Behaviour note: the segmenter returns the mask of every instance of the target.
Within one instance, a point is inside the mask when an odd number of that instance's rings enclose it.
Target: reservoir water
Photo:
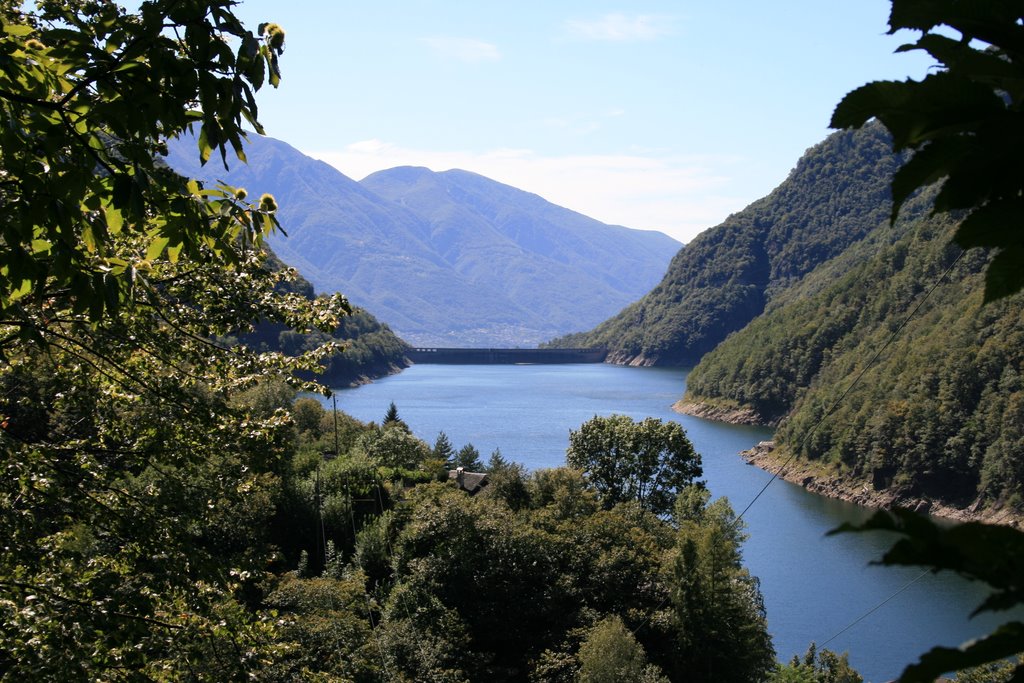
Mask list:
[[[989,631],[1002,620],[989,617],[967,618],[987,593],[985,587],[948,574],[923,574],[919,569],[869,567],[892,542],[878,533],[824,536],[841,523],[862,521],[872,511],[807,493],[803,488],[776,479],[745,515],[749,537],[744,547],[744,561],[752,573],[759,577],[778,659],[785,661],[804,652],[811,641],[838,652],[849,651],[851,662],[869,682],[879,683],[892,679],[919,654],[936,645],[954,646]],[[338,408],[361,420],[381,422],[391,401],[415,434],[430,443],[444,430],[456,448],[472,442],[485,461],[494,449],[531,469],[563,465],[569,431],[595,415],[622,413],[637,419],[649,416],[681,422],[702,458],[705,479],[714,497],[726,496],[738,514],[770,480],[770,474],[747,464],[737,454],[772,435],[769,429],[721,424],[674,413],[670,407],[685,391],[686,370],[589,365],[492,365],[466,366],[418,365],[374,383],[336,392]]]

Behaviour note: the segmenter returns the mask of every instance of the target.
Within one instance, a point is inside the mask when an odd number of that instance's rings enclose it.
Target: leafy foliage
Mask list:
[[[903,510],[879,511],[861,526],[844,525],[831,533],[879,530],[897,533],[901,537],[879,561],[885,565],[923,565],[934,571],[947,570],[956,572],[968,578],[983,581],[993,588],[992,592],[974,612],[1001,611],[1024,602],[1024,534],[1013,528],[977,523],[967,523],[949,528],[940,527],[927,518]],[[937,647],[922,656],[919,661],[905,669],[900,678],[901,683],[929,682],[945,672],[979,666],[1024,653],[1024,623],[1012,621],[997,628],[993,633],[957,648]],[[1024,665],[1018,661],[1008,681],[1024,680]]]
[[[588,634],[580,649],[579,655],[580,665],[579,682],[584,683],[656,683],[669,680],[660,675],[658,668],[647,664],[645,652],[631,632],[627,630],[619,617],[612,616],[597,624]]]
[[[604,505],[609,508],[619,503],[632,501],[657,514],[666,514],[671,511],[676,492],[693,483],[702,473],[700,458],[678,423],[647,418],[638,423],[624,415],[612,415],[607,417],[596,416],[575,430],[570,430],[566,462],[586,475],[588,481],[598,492]]]
[[[1024,273],[1018,265],[1024,260],[1024,238],[1019,221],[1024,212],[1024,181],[1018,167],[1024,151],[1024,60],[1020,49],[1024,36],[1024,11],[1015,0],[992,0],[988,2],[893,0],[889,34],[905,29],[921,32],[917,42],[903,45],[898,51],[923,50],[936,59],[939,67],[922,80],[872,82],[849,93],[836,108],[831,125],[838,128],[857,127],[876,116],[892,134],[894,149],[915,151],[893,179],[893,220],[906,200],[920,188],[945,179],[933,205],[936,212],[971,210],[954,237],[959,246],[996,248],[1000,250],[987,269],[985,301],[991,301],[1024,289]],[[951,38],[950,29],[960,35]]]
[[[281,352],[291,356],[298,356],[326,344],[337,344],[338,352],[323,359],[323,369],[316,374],[319,380],[329,386],[352,385],[389,374],[408,365],[406,354],[409,346],[395,335],[392,330],[362,308],[351,307],[349,313],[338,321],[337,327],[328,331],[316,330],[301,332],[280,324],[262,320],[251,332],[238,336],[239,341],[259,350]],[[311,300],[315,298],[313,286],[293,268],[286,265],[267,247],[267,267],[273,272],[288,270],[290,274],[288,287],[279,290],[300,295]]]
[[[803,657],[794,656],[788,664],[777,666],[768,679],[770,683],[862,683],[863,679],[849,664],[847,654],[838,655],[828,649],[820,650],[812,643]]]
[[[316,389],[296,378],[336,350],[331,345],[294,357],[215,342],[266,320],[304,331],[333,327],[348,308],[341,296],[311,300],[287,292],[292,272],[270,272],[259,244],[275,224],[276,201],[267,194],[255,202],[228,187],[209,189],[175,175],[156,159],[167,138],[194,124],[200,128],[198,156],[243,156],[241,124],[259,128],[253,94],[268,77],[275,84],[284,32],[270,23],[253,36],[236,20],[229,2],[147,2],[132,16],[112,2],[41,2],[34,12],[7,2],[0,11],[0,94],[3,224],[0,228],[0,418],[0,531],[6,543],[0,558],[0,672],[13,679],[243,680],[281,655],[273,617],[259,609],[261,586],[275,557],[269,533],[280,479],[290,458],[294,433],[287,410],[294,386]]]
[[[168,139],[197,124],[199,154],[204,163],[215,150],[226,160],[228,147],[244,161],[242,123],[260,130],[253,93],[268,80],[275,86],[279,78],[277,59],[283,48],[283,31],[274,24],[261,25],[259,36],[247,31],[233,14],[228,0],[153,1],[129,18],[117,4],[88,0],[81,2],[43,2],[34,14],[7,3],[2,11],[3,32],[0,36],[0,144],[4,172],[0,195],[5,217],[0,234],[0,315],[9,324],[19,325],[22,337],[32,337],[39,329],[28,310],[66,311],[94,323],[118,312],[139,288],[149,288],[151,261],[186,259],[237,265],[275,224],[273,198],[250,203],[224,186],[208,190],[177,175],[156,161]]]
[[[359,424],[343,438],[339,456],[326,463],[303,454],[326,437],[311,428],[299,432],[296,453],[285,479],[296,482],[318,476],[320,497],[303,495],[280,507],[278,515],[298,505],[305,516],[288,516],[289,539],[281,539],[296,570],[280,577],[266,599],[280,613],[279,656],[262,673],[269,679],[350,677],[356,680],[577,680],[605,680],[612,671],[630,681],[729,680],[694,670],[677,654],[682,625],[676,585],[689,579],[675,567],[683,538],[696,539],[702,553],[713,553],[716,542],[735,544],[720,554],[729,564],[717,576],[736,586],[734,605],[759,605],[757,585],[739,567],[740,533],[722,535],[712,530],[717,512],[701,513],[709,500],[702,494],[691,508],[700,516],[684,535],[670,522],[629,501],[606,508],[578,471],[566,468],[528,473],[498,455],[491,457],[493,484],[472,497],[450,482],[420,482],[411,487],[386,484],[388,455],[371,460],[364,455],[366,439],[404,431],[397,427]],[[769,641],[761,612],[734,608],[721,616],[741,634],[732,643],[747,649]],[[696,648],[710,647],[711,631],[689,636]],[[327,542],[315,541],[303,529],[318,529]],[[713,602],[733,593],[718,585]],[[727,504],[717,501],[707,509],[727,510]],[[773,666],[770,655],[760,677]],[[705,605],[705,614],[718,608]]]
[[[673,599],[679,631],[677,650],[673,653],[679,670],[686,671],[699,680],[761,680],[775,665],[773,647],[767,633],[766,616],[757,580],[742,567],[740,547],[745,539],[742,521],[737,519],[727,500],[723,498],[709,503],[710,495],[704,488],[690,487],[681,492],[675,504],[675,516],[679,526],[677,548],[673,569]]]

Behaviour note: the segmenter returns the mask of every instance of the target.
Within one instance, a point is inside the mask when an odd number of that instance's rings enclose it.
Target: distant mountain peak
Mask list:
[[[247,150],[249,164],[234,164],[229,172],[197,166],[193,143],[175,142],[167,162],[183,173],[203,179],[220,178],[255,192],[273,192],[281,207],[278,216],[289,237],[274,235],[269,241],[283,260],[297,266],[320,292],[339,291],[370,311],[413,344],[460,346],[528,346],[569,331],[593,325],[644,294],[658,281],[680,244],[664,234],[607,225],[518,189],[461,168],[438,172],[419,166],[402,166],[373,173],[359,182],[277,140],[252,135]]]

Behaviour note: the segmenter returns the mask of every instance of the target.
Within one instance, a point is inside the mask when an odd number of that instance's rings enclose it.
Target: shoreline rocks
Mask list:
[[[981,499],[964,508],[917,496],[906,495],[890,488],[875,490],[868,481],[844,479],[816,464],[800,461],[786,462],[776,455],[774,441],[763,441],[739,454],[747,463],[776,474],[779,478],[800,486],[813,493],[867,507],[886,509],[897,507],[913,510],[918,513],[960,522],[974,521],[1002,524],[1020,529],[1023,521],[1019,515],[1010,514],[1003,508],[983,507]]]
[[[682,399],[671,406],[676,412],[706,419],[734,424],[761,426],[778,426],[765,421],[757,412],[750,408],[731,408],[719,406],[714,406],[701,402],[687,401]]]

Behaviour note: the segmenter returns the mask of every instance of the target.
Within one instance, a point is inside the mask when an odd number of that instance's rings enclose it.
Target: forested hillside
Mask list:
[[[395,335],[389,327],[381,323],[368,311],[359,307],[352,307],[349,314],[341,318],[337,327],[330,333],[319,331],[300,333],[283,324],[264,321],[256,325],[252,332],[241,335],[241,341],[260,350],[273,350],[296,356],[333,341],[342,345],[342,350],[323,360],[324,371],[316,376],[319,381],[329,386],[342,386],[362,382],[394,372],[409,365],[406,353],[410,346]],[[315,297],[314,286],[300,274],[296,273],[293,278],[277,286],[280,290],[298,294],[309,300]],[[268,249],[267,268],[274,272],[289,267]]]
[[[665,278],[649,295],[592,331],[555,340],[554,344],[570,346],[606,345],[614,363],[695,365],[681,409],[698,415],[778,425],[778,461],[796,453],[804,467],[835,476],[841,490],[868,488],[903,501],[931,500],[958,507],[1009,503],[1019,509],[1022,503],[1024,424],[1022,300],[1020,295],[982,307],[986,256],[978,250],[967,252],[890,347],[826,421],[817,422],[954,261],[961,250],[949,244],[957,226],[955,217],[929,215],[937,189],[923,191],[903,205],[899,221],[891,225],[890,179],[899,162],[881,125],[873,124],[858,131],[836,133],[807,153],[787,180],[770,195],[697,238],[676,256]]]
[[[802,287],[787,293],[779,305],[738,332],[705,357],[688,378],[687,402],[753,409],[763,422],[782,422],[776,438],[781,455],[795,455],[904,499],[931,499],[959,506],[999,503],[1021,509],[1024,474],[1024,340],[1024,297],[1020,294],[982,307],[986,258],[979,250],[967,252],[943,281],[939,279],[962,251],[948,242],[957,225],[948,216],[901,221],[813,273]],[[870,367],[866,364],[904,320],[909,320],[892,345]],[[851,386],[862,369],[865,374],[827,419],[820,418]],[[927,203],[934,191],[916,199],[917,204]]]
[[[611,362],[650,365],[693,365],[730,333],[740,329],[763,311],[780,292],[887,221],[889,212],[889,182],[900,161],[891,151],[887,135],[880,126],[870,126],[860,131],[835,133],[805,154],[787,180],[769,195],[700,235],[676,254],[663,280],[649,294],[589,332],[569,335],[550,342],[554,346],[603,346],[609,348]]]

